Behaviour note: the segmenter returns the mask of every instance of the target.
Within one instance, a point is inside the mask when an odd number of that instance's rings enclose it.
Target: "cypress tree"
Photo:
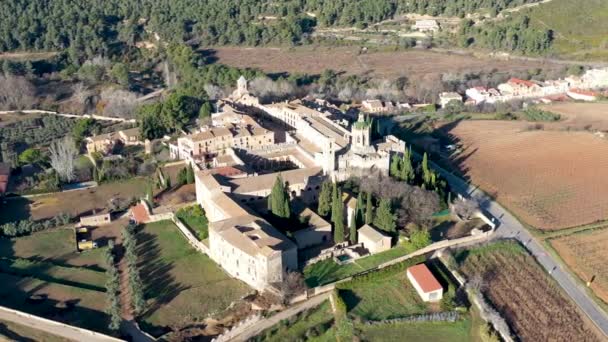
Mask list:
[[[364,214],[365,204],[363,198],[363,193],[361,192],[360,191],[357,197],[356,207],[355,216],[357,226],[360,226],[364,220]]]
[[[391,159],[389,172],[391,176],[398,179],[402,179],[401,174],[402,176],[402,162],[398,155],[394,154]]]
[[[349,239],[352,245],[357,243],[357,227],[356,216],[354,212],[351,218],[351,220],[349,230],[350,228],[349,235]]]
[[[331,217],[331,221],[334,222],[336,221],[336,214],[338,211],[342,212],[342,204],[340,200],[340,192],[338,188],[336,183],[333,183],[332,193],[331,197],[332,197]]]
[[[269,208],[274,215],[280,217],[285,218],[289,218],[290,215],[289,200],[282,177],[279,175],[276,179],[271,192],[269,199]]]
[[[342,203],[338,196],[334,198],[334,203],[332,212],[332,216],[334,225],[334,243],[340,243],[344,241],[344,235],[345,237],[344,228],[344,221],[343,208]]]
[[[365,218],[365,222],[366,224],[370,224],[372,222],[373,218],[373,212],[372,199],[372,195],[371,193],[367,193],[366,196],[366,205]]]
[[[319,196],[318,211],[319,215],[326,217],[330,212],[332,204],[332,186],[330,182],[325,182],[322,184],[321,191]]]
[[[188,184],[192,184],[195,182],[194,175],[194,171],[192,165],[189,164],[186,171],[186,183]]]
[[[381,199],[378,207],[374,221],[374,225],[380,229],[384,230],[384,231],[392,233],[396,231],[396,227],[395,216],[392,212],[390,199]]]
[[[400,176],[399,178],[411,184],[413,182],[415,175],[413,166],[411,160],[411,155],[410,151],[406,148],[404,152],[403,158],[401,162]]]

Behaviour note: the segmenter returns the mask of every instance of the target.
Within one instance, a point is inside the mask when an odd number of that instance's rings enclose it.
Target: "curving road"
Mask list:
[[[431,162],[432,166],[448,181],[454,191],[466,197],[470,197],[478,200],[482,209],[499,221],[499,224],[495,233],[496,238],[511,238],[519,240],[580,308],[585,313],[604,335],[608,336],[608,316],[594,301],[587,293],[586,288],[574,279],[572,275],[566,270],[562,269],[560,263],[550,254],[545,249],[516,218],[498,203],[490,198],[481,190],[468,184],[463,180],[435,164]]]

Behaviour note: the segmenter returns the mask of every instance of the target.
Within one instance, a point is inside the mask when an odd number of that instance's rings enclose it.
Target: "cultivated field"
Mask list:
[[[556,130],[558,123],[549,128],[549,124],[544,124],[545,130],[530,130],[531,124],[523,122],[481,121],[464,121],[442,127],[451,137],[463,146],[463,150],[452,162],[474,183],[495,197],[525,222],[537,228],[545,230],[553,230],[582,225],[606,219],[608,215],[608,180],[604,174],[608,167],[608,141],[588,132],[570,132],[563,130]]]
[[[605,261],[608,256],[608,250],[605,248],[608,243],[608,229],[601,229],[581,232],[549,240],[551,244],[556,250],[560,256],[573,272],[577,275],[585,282],[592,280],[591,287],[592,291],[604,302],[608,303],[608,267]]]
[[[533,68],[546,67],[551,65],[537,62],[505,61],[490,59],[482,59],[469,56],[446,54],[418,50],[359,53],[360,49],[356,47],[322,47],[308,46],[293,48],[253,48],[231,47],[218,47],[205,51],[209,55],[214,56],[220,63],[238,67],[258,68],[268,73],[297,73],[318,74],[327,69],[344,72],[348,74],[363,74],[367,73],[373,76],[383,78],[394,78],[402,76],[423,76],[429,74],[456,73],[474,71],[525,71]]]
[[[599,341],[599,334],[592,325],[566,296],[561,289],[541,268],[536,262],[520,245],[510,242],[501,242],[456,253],[456,258],[460,265],[461,270],[467,278],[477,275],[482,277],[482,293],[498,310],[507,321],[513,332],[523,341]]]
[[[225,311],[232,302],[236,302],[251,290],[247,285],[230,277],[208,257],[202,254],[189,245],[172,221],[163,221],[145,225],[143,229],[137,233],[138,247],[138,253],[140,257],[140,270],[145,286],[145,295],[148,300],[148,309],[141,323],[146,330],[154,334],[161,334],[169,327],[183,327],[203,320],[208,317],[217,317]]]
[[[84,190],[72,191],[40,196],[29,198],[22,197],[9,200],[0,207],[0,223],[22,220],[30,218],[34,220],[48,219],[62,213],[68,213],[73,217],[77,217],[85,214],[90,213],[94,210],[100,211],[107,208],[109,199],[118,198],[125,201],[135,198],[141,197],[145,191],[146,179],[142,178],[134,178],[128,180],[103,184],[97,187]]]
[[[548,124],[546,128],[566,129],[579,130],[584,129],[593,130],[608,131],[608,103],[589,103],[567,102],[544,105],[540,107],[541,109],[559,114],[560,114],[561,118],[559,122]]]

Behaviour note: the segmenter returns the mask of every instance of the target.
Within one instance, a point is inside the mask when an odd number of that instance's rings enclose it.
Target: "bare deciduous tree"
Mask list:
[[[103,105],[103,115],[113,117],[118,117],[128,119],[134,118],[136,108],[138,104],[136,94],[128,91],[117,89],[106,89],[101,92],[101,101]]]
[[[295,90],[291,83],[283,80],[279,81],[274,81],[267,77],[259,77],[249,82],[249,88],[252,93],[257,96],[264,100],[276,99],[281,98],[294,93]]]
[[[479,205],[475,200],[469,199],[457,198],[451,206],[453,213],[465,220],[470,220],[479,210]]]
[[[52,143],[49,148],[50,162],[52,167],[63,181],[71,182],[75,176],[74,168],[75,170],[75,159],[77,155],[77,151],[73,140],[71,137],[67,137],[62,140],[57,140]]]
[[[24,109],[32,106],[35,102],[35,90],[33,86],[26,78],[17,76],[10,75],[6,76],[0,75],[0,108],[9,110],[20,109]]]
[[[302,274],[298,272],[288,272],[283,275],[283,281],[279,284],[279,288],[283,296],[283,301],[285,304],[289,303],[291,299],[301,294],[306,290],[306,286]]]
[[[225,93],[224,89],[216,85],[210,84],[204,84],[204,89],[208,96],[210,100],[217,100],[221,99],[225,97]]]

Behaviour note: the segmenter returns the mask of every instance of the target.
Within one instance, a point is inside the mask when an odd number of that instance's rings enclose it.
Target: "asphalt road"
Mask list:
[[[568,271],[563,269],[558,261],[550,254],[546,250],[543,245],[539,243],[519,221],[504,208],[499,204],[491,199],[481,190],[469,185],[461,179],[455,176],[432,162],[432,166],[446,178],[454,191],[466,197],[474,198],[479,201],[481,208],[497,220],[499,224],[495,233],[495,238],[511,238],[519,240],[564,290],[579,307],[585,313],[604,335],[608,336],[608,316],[594,301],[587,293],[586,288],[574,279]]]

